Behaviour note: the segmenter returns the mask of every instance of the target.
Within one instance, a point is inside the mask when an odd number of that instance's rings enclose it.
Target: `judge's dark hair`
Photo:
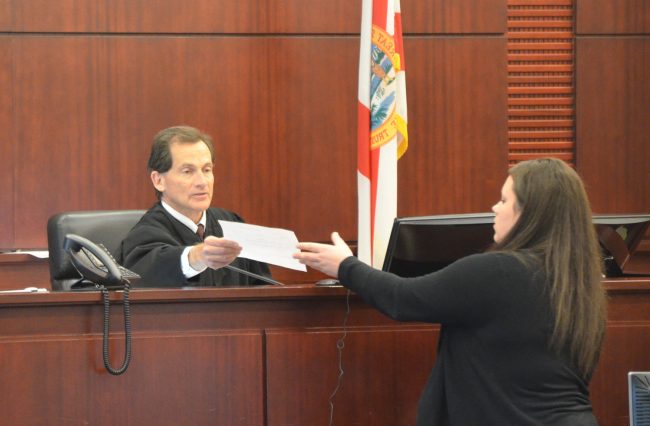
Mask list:
[[[510,169],[519,217],[509,233],[494,248],[510,252],[524,261],[531,259],[543,267],[546,275],[548,295],[555,322],[549,345],[557,351],[567,348],[574,364],[586,378],[591,375],[597,363],[604,336],[606,316],[606,297],[602,284],[602,262],[598,240],[592,221],[592,213],[582,181],[576,172],[561,160],[548,158],[520,162]]]
[[[150,173],[156,171],[160,173],[164,173],[170,170],[172,166],[172,159],[170,146],[174,143],[195,143],[201,141],[205,143],[210,152],[212,161],[214,162],[214,151],[212,137],[193,127],[187,126],[175,126],[163,130],[156,134],[154,138],[148,163],[148,169]],[[160,201],[162,193],[156,190],[156,195]]]

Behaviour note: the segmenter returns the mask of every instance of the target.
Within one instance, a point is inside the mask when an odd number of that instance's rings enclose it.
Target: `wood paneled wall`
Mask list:
[[[64,210],[148,208],[155,200],[145,165],[152,136],[165,126],[186,123],[211,133],[218,145],[214,204],[237,211],[249,222],[294,229],[302,240],[325,240],[335,228],[348,240],[356,240],[356,94],[361,0],[199,0],[189,3],[178,0],[127,0],[1,0],[0,7],[0,124],[3,130],[0,153],[0,248],[46,247],[45,221],[53,214]],[[577,73],[575,77],[576,125],[575,152],[573,160],[587,183],[596,212],[650,213],[647,112],[650,108],[648,38],[647,1],[623,2],[599,0],[596,6],[611,13],[593,13],[594,3],[564,0],[402,0],[411,146],[399,164],[400,191],[398,212],[400,216],[488,211],[496,198],[513,154],[508,145],[508,93],[513,91],[507,56],[514,10],[543,9],[547,5],[575,7]],[[540,153],[533,147],[523,147],[524,156]],[[601,28],[608,36],[593,37]]]
[[[650,1],[577,0],[578,19],[576,43],[577,75],[577,141],[578,169],[589,186],[590,195],[596,211],[623,212],[650,212]],[[594,7],[601,13],[593,13]]]
[[[335,228],[350,240],[356,240],[356,108],[360,10],[361,2],[319,0],[269,1],[196,1],[190,6],[179,0],[157,1],[154,8],[145,0],[45,1],[5,1],[0,19],[1,81],[6,88],[0,96],[1,122],[7,130],[1,153],[1,215],[0,248],[46,246],[45,224],[50,215],[64,210],[148,208],[155,200],[145,167],[152,136],[162,128],[182,122],[196,126],[212,134],[218,146],[214,204],[236,210],[249,222],[294,229],[301,239],[325,240]],[[400,164],[400,215],[488,210],[506,172],[505,0],[466,0],[453,2],[404,1],[411,148]]]

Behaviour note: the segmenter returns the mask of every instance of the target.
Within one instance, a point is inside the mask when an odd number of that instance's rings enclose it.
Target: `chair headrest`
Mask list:
[[[59,213],[51,217],[48,221],[47,227],[50,274],[53,290],[68,290],[73,283],[79,280],[80,276],[71,264],[69,255],[63,248],[65,236],[70,233],[76,234],[86,238],[96,243],[101,243],[114,255],[121,242],[131,229],[140,219],[146,210],[103,210],[101,211],[79,211]]]

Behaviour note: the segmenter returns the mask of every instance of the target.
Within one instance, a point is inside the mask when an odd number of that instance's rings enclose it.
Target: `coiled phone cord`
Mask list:
[[[111,368],[109,361],[109,317],[110,312],[109,293],[105,286],[98,286],[102,293],[104,306],[103,348],[103,360],[106,370],[113,375],[120,375],[126,371],[130,362],[131,356],[131,330],[130,311],[129,296],[130,284],[128,280],[124,279],[123,303],[124,317],[125,343],[125,353],[122,366],[117,369]]]
[[[342,378],[344,374],[343,363],[343,350],[345,346],[345,340],[348,331],[347,324],[350,313],[350,299],[351,291],[347,289],[346,302],[346,310],[343,322],[342,330],[342,335],[336,343],[338,354],[338,373],[336,386],[329,398],[330,413],[328,426],[332,426],[334,418],[334,399],[341,386]]]

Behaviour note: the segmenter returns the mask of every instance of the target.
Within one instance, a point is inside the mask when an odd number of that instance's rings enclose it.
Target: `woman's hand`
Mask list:
[[[332,277],[338,278],[338,271],[340,263],[346,258],[353,255],[349,247],[337,232],[333,232],[331,237],[333,244],[307,243],[299,243],[297,247],[302,251],[292,256],[301,263],[320,271]]]

